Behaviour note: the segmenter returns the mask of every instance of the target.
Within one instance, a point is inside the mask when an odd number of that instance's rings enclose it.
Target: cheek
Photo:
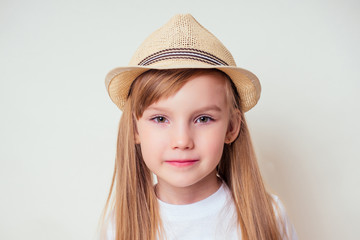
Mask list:
[[[138,138],[140,143],[142,156],[145,163],[149,168],[153,164],[159,159],[161,159],[162,152],[166,142],[164,136],[162,136],[160,131],[155,131],[151,128],[147,127],[142,124],[138,124]]]
[[[208,156],[212,158],[212,161],[220,161],[223,152],[225,135],[226,135],[226,129],[223,127],[219,127],[221,128],[213,129],[213,131],[207,131],[205,135],[204,133],[199,140],[198,138],[198,144],[197,144],[202,150],[202,152],[205,152]]]
[[[224,141],[221,141],[219,137],[218,139],[214,139],[211,141],[209,141],[209,143],[207,147],[208,150],[210,155],[214,156],[214,161],[220,161],[221,156],[222,156],[224,145]]]

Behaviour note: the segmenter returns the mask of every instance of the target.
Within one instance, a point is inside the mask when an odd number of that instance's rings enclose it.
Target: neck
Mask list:
[[[158,178],[158,183],[155,188],[156,194],[159,199],[164,202],[171,204],[181,205],[194,203],[202,200],[208,197],[217,191],[223,182],[216,176],[216,171],[210,174],[206,177],[198,182],[188,186],[183,187],[179,187],[171,185],[159,179]]]

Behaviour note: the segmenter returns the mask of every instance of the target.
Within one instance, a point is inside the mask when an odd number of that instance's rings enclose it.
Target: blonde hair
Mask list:
[[[162,98],[166,98],[174,94],[193,76],[206,73],[212,73],[221,74],[226,80],[228,99],[231,113],[238,109],[241,114],[241,125],[239,134],[236,140],[230,144],[225,144],[223,154],[218,167],[218,174],[228,186],[231,192],[237,212],[237,219],[240,227],[243,240],[274,240],[281,239],[282,225],[276,217],[274,210],[272,197],[266,192],[256,159],[244,115],[240,106],[240,99],[235,86],[226,74],[216,69],[180,69],[176,70],[149,70],[138,77],[132,84],[124,109],[119,126],[115,167],[111,186],[101,222],[106,222],[105,217],[111,215],[115,230],[115,240],[145,239],[150,240],[161,239],[165,238],[162,226],[157,199],[154,190],[152,174],[145,164],[142,158],[140,146],[135,144],[136,122],[148,106]]]

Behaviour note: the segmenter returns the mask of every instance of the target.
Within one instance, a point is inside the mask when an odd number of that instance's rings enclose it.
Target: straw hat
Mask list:
[[[150,69],[168,69],[191,68],[202,68],[200,69],[215,68],[221,70],[231,78],[238,90],[241,100],[241,106],[243,111],[248,111],[256,104],[260,96],[261,88],[258,78],[250,71],[237,67],[235,62],[231,54],[217,38],[201,25],[189,14],[179,14],[171,18],[169,22],[151,34],[139,47],[132,58],[128,66],[115,68],[108,73],[105,80],[106,87],[112,101],[122,110],[126,101],[131,83],[142,73]]]

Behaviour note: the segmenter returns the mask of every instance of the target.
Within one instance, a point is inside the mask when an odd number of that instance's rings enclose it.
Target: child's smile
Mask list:
[[[209,195],[218,189],[218,181],[216,175],[216,168],[222,156],[225,139],[228,132],[230,117],[230,112],[227,101],[226,89],[226,85],[224,77],[217,73],[213,73],[194,76],[174,95],[166,99],[162,99],[146,108],[142,116],[137,122],[138,135],[137,136],[137,141],[141,146],[142,155],[145,162],[148,167],[158,178],[158,190],[161,199],[162,190],[166,187],[168,189],[184,189],[188,188],[197,189],[204,195]],[[166,200],[166,195],[162,197]]]
[[[200,161],[197,159],[177,159],[175,160],[170,160],[164,161],[167,163],[173,166],[178,167],[185,167],[193,165],[198,162]]]

